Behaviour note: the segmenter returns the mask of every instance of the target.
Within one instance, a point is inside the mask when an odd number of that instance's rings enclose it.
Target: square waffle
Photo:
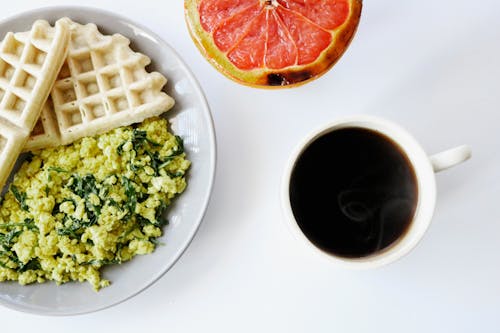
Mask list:
[[[51,91],[51,98],[36,126],[24,150],[30,150],[67,144],[86,136],[91,136],[105,132],[117,127],[129,125],[160,114],[172,108],[174,100],[161,90],[168,80],[158,72],[147,72],[145,68],[150,62],[149,58],[143,54],[135,52],[129,47],[130,40],[120,34],[102,35],[94,24],[81,25],[64,17],[71,30],[71,40],[67,57]]]
[[[66,22],[58,21],[53,28],[47,21],[37,20],[33,25],[30,31],[14,33],[8,32],[0,46],[0,188],[3,186],[11,171],[13,166],[28,138],[37,120],[46,101],[51,88],[65,58],[68,48],[70,36],[69,27]]]

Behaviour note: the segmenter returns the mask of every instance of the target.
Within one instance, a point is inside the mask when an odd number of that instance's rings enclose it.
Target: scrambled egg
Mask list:
[[[137,126],[122,127],[96,137],[88,137],[66,146],[38,151],[30,156],[17,173],[0,206],[0,281],[15,280],[22,284],[55,280],[58,284],[70,281],[88,281],[96,290],[109,285],[109,281],[101,278],[100,269],[105,265],[125,262],[138,254],[151,253],[157,244],[157,238],[162,235],[162,228],[167,222],[163,216],[172,199],[186,188],[185,174],[191,163],[185,157],[182,140],[168,132],[166,119],[152,118]]]

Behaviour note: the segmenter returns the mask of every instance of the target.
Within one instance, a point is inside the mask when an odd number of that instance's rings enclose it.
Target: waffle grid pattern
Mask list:
[[[151,61],[146,55],[132,51],[129,46],[130,42],[125,36],[117,34],[110,36],[102,35],[94,24],[81,25],[68,19],[72,32],[68,56],[51,91],[54,117],[49,115],[50,107],[37,125],[38,133],[33,133],[26,149],[41,148],[66,144],[85,136],[95,135],[120,126],[128,125],[165,112],[173,106],[174,102],[172,98],[160,90],[166,83],[165,77],[158,72],[148,73],[145,68]],[[56,131],[54,136],[54,126]]]
[[[6,34],[0,46],[0,187],[3,185],[28,138],[38,118],[49,93],[53,82],[59,70],[67,50],[69,38],[69,29],[65,23],[57,22],[55,29],[47,21],[37,20],[33,25],[30,31],[14,33],[10,32]]]
[[[2,42],[0,52],[0,116],[8,120],[20,128],[33,128],[33,118],[36,119],[39,113],[39,108],[42,102],[36,105],[36,101],[32,101],[33,93],[40,78],[47,54],[50,50],[53,37],[53,28],[45,21],[36,21],[33,26],[32,30],[28,32],[16,33],[9,32]]]

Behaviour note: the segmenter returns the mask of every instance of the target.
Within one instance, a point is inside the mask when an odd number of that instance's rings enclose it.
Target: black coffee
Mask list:
[[[292,210],[297,223],[308,239],[318,247],[339,256],[348,257],[363,257],[384,249],[393,243],[407,231],[414,215],[418,193],[415,173],[405,153],[389,138],[377,132],[362,128],[352,127],[336,130],[324,135],[312,142],[299,157],[292,172],[289,191]]]

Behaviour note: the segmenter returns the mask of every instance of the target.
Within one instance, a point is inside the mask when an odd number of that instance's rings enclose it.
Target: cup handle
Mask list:
[[[467,160],[471,157],[471,148],[467,145],[462,145],[430,156],[430,160],[432,165],[435,172],[439,172],[446,169],[450,168]]]

